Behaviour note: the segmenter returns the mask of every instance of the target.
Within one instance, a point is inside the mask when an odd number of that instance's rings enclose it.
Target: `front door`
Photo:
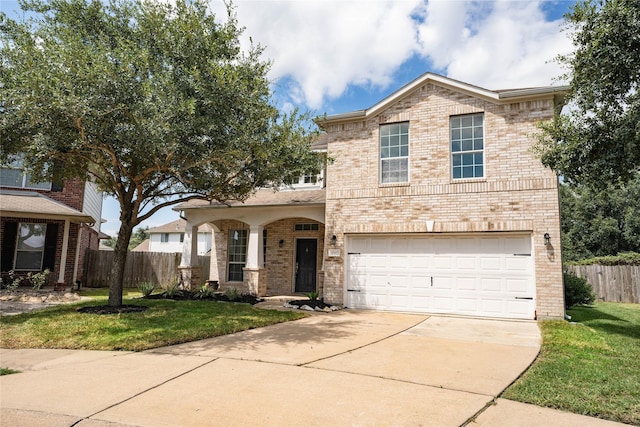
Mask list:
[[[316,292],[316,268],[317,246],[317,239],[297,239],[296,252],[295,275],[295,292]]]

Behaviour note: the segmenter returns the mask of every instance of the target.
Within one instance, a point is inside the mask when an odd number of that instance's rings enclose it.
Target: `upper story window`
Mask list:
[[[484,143],[483,120],[484,113],[467,115],[450,117],[450,125],[452,165],[452,179],[476,178],[480,178],[484,177],[484,162],[483,155]]]
[[[288,185],[294,188],[307,187],[320,187],[322,180],[322,172],[318,174],[307,173],[303,174],[298,180],[287,184]]]
[[[404,183],[409,181],[408,177],[409,143],[409,123],[398,123],[396,124],[384,125],[380,126],[380,182],[384,184],[389,183]]]
[[[36,183],[32,181],[30,175],[24,172],[22,168],[22,159],[18,159],[7,165],[3,165],[0,169],[0,186],[35,189],[51,190],[51,182]]]
[[[168,243],[169,241],[169,233],[162,233],[161,236],[161,243]]]

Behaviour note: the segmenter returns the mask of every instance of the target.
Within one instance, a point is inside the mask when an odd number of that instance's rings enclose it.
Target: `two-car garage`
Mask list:
[[[346,274],[346,289],[345,306],[352,308],[363,308],[394,311],[440,313],[492,317],[530,319],[535,319],[536,293],[531,234],[491,233],[464,235],[347,235]]]

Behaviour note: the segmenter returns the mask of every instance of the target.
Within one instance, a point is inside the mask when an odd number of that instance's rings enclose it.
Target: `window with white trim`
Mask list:
[[[36,189],[51,190],[51,182],[41,182],[43,183],[32,182],[31,176],[23,171],[23,160],[20,158],[8,164],[4,165],[0,168],[0,186]]]
[[[237,229],[235,230],[230,230],[229,237],[228,252],[227,277],[228,281],[236,281],[243,282],[243,269],[246,265],[247,243],[247,230]]]
[[[18,227],[15,261],[15,270],[42,271],[42,264],[45,247],[46,229],[46,224],[24,223],[20,223]]]
[[[484,177],[484,160],[483,156],[484,144],[484,138],[483,113],[467,115],[457,116],[450,117],[450,129],[452,173],[452,179],[479,178]]]
[[[169,241],[169,233],[162,233],[161,236],[161,243],[168,243]]]
[[[393,183],[402,183],[409,182],[408,168],[409,152],[409,123],[395,123],[397,124],[380,125],[380,181],[382,184]]]

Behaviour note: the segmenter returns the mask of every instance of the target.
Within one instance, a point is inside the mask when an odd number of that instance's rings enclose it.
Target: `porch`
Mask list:
[[[270,190],[260,190],[247,201],[222,204],[217,202],[193,201],[176,207],[187,222],[181,263],[179,269],[182,284],[185,289],[196,290],[205,282],[217,283],[221,290],[236,288],[241,292],[259,296],[280,295],[315,292],[322,294],[325,229],[324,189],[311,190],[288,190],[277,192]],[[208,223],[212,229],[212,246],[208,271],[202,271],[195,261],[197,250],[196,234],[198,225]]]

